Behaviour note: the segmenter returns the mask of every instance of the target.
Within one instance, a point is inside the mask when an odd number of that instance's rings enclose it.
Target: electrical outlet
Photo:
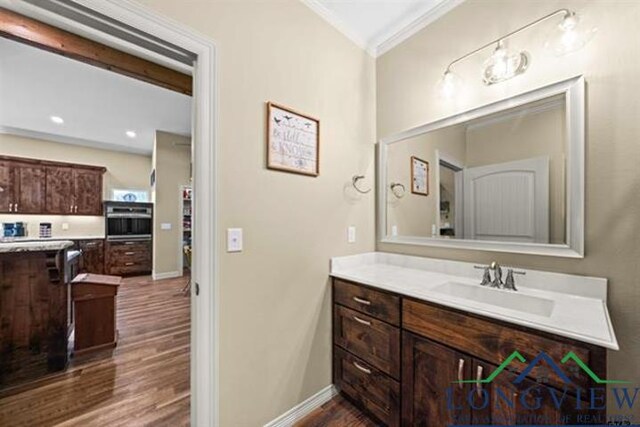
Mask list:
[[[398,229],[397,225],[392,225],[391,232],[392,236],[397,236],[398,234]]]
[[[65,230],[69,230],[69,224],[67,223],[63,223],[62,222],[61,229],[67,231]]]
[[[349,226],[348,229],[348,243],[355,243],[356,241],[356,227],[354,226]]]
[[[171,230],[172,228],[172,224],[170,223],[161,223],[161,229],[164,230]]]

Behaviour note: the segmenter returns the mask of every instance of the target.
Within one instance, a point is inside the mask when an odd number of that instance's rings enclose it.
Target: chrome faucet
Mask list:
[[[494,288],[518,291],[515,283],[514,274],[527,274],[523,271],[517,271],[512,268],[508,268],[507,272],[507,276],[504,283],[502,279],[502,267],[495,261],[488,266],[475,266],[475,268],[484,270],[483,277],[480,286],[488,286]],[[491,277],[491,271],[493,271],[493,280]]]

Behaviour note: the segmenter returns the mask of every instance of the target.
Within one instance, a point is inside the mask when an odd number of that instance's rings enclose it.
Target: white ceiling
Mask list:
[[[184,135],[191,134],[191,97],[77,61],[0,37],[0,132],[10,133],[62,142],[151,155],[156,129]],[[65,123],[57,126],[50,119],[51,115],[62,117]],[[133,140],[125,135],[127,130],[134,130],[138,136]]]
[[[308,6],[357,44],[375,57],[381,55],[431,23],[464,1],[465,0],[301,0]]]

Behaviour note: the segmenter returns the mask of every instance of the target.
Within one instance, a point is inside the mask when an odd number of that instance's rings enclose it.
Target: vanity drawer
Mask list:
[[[369,315],[377,319],[396,325],[400,325],[400,297],[379,291],[363,286],[351,283],[338,279],[334,279],[334,302]]]
[[[397,379],[400,377],[400,332],[398,327],[393,326],[369,316],[336,304],[334,308],[333,319],[333,331],[334,343],[354,354],[379,369]]]
[[[334,382],[338,389],[349,397],[362,407],[388,426],[395,427],[400,425],[400,387],[399,383],[378,370],[373,366],[343,350],[339,346],[334,346],[334,359],[333,363],[334,375]]]
[[[494,321],[470,314],[443,308],[431,304],[404,298],[403,303],[403,328],[494,364],[499,365],[516,350],[527,360],[523,363],[514,359],[509,368],[521,373],[543,350],[555,362],[559,365],[575,386],[590,387],[595,385],[573,360],[564,365],[560,361],[571,351],[591,368],[600,378],[604,378],[606,370],[606,349],[578,342],[570,339],[537,332],[531,332],[526,328],[503,324],[498,321]],[[567,385],[545,362],[541,362],[529,373],[532,380],[547,379],[549,384],[562,389]]]

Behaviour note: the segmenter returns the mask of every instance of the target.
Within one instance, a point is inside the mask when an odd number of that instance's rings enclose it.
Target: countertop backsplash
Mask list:
[[[105,221],[103,216],[62,216],[40,215],[14,215],[4,214],[0,216],[0,223],[22,222],[26,223],[27,235],[26,237],[35,239],[39,238],[39,225],[43,222],[47,222],[52,224],[52,238],[66,238],[91,237],[104,236],[105,232]],[[64,224],[68,225],[67,230],[63,229]]]

